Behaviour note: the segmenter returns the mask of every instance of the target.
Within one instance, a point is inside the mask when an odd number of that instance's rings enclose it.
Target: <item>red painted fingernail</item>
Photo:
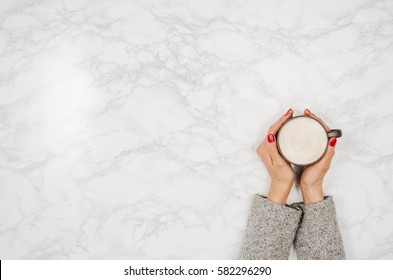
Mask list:
[[[337,139],[336,138],[332,138],[330,141],[329,145],[333,147],[336,145]]]
[[[291,110],[291,108],[283,115],[285,116],[289,114]]]
[[[270,143],[274,142],[274,135],[270,134],[268,134],[268,142]]]
[[[315,116],[307,107],[306,109],[308,112],[310,114]]]

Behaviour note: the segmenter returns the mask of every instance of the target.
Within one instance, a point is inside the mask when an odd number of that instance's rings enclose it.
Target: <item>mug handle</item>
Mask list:
[[[327,132],[328,138],[333,138],[331,137],[338,138],[342,136],[342,131],[339,129],[331,129],[331,130]]]

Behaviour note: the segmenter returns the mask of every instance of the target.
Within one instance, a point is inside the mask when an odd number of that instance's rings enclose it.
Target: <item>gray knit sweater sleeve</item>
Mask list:
[[[324,200],[316,203],[304,205],[303,203],[296,204],[302,209],[303,213],[299,228],[294,241],[295,248],[298,259],[345,259],[345,255],[342,238],[338,226],[336,219],[336,213],[333,198],[327,195]]]
[[[246,228],[242,246],[240,252],[239,259],[288,259],[298,226],[302,213],[300,209],[292,208],[287,206],[277,204],[260,195],[255,195],[251,207],[251,209]]]

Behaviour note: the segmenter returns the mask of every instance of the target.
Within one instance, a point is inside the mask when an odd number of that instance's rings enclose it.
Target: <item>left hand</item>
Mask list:
[[[287,161],[279,154],[275,136],[280,128],[288,119],[292,117],[293,110],[289,109],[275,124],[270,127],[267,135],[262,143],[257,147],[257,152],[264,164],[271,178],[271,182],[269,192],[267,198],[272,201],[279,204],[285,204],[289,195],[292,186],[294,182],[295,176],[293,169]]]

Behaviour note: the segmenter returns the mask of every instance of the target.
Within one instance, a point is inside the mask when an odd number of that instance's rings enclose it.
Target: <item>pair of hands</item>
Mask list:
[[[268,134],[262,143],[257,147],[257,152],[264,164],[271,178],[271,184],[267,198],[272,201],[279,204],[285,204],[295,180],[295,174],[290,164],[279,154],[275,136],[282,125],[293,116],[293,110],[289,109],[276,123],[269,128]],[[313,165],[305,167],[300,179],[300,186],[304,204],[309,204],[324,200],[324,197],[322,187],[322,181],[330,166],[333,157],[335,153],[336,138],[330,138],[328,148],[323,158]],[[330,129],[322,120],[307,109],[305,109],[304,114],[317,120],[323,125],[326,131],[330,131]]]

